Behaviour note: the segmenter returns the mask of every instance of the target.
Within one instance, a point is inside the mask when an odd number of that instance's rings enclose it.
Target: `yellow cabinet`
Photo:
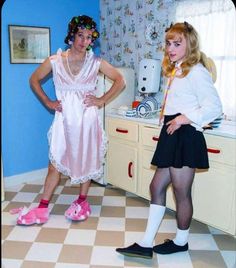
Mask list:
[[[235,227],[236,217],[235,197],[236,189],[236,167],[235,163],[236,155],[236,141],[235,139],[205,134],[207,144],[210,168],[205,172],[197,172],[195,177],[193,186],[194,190],[193,204],[194,208],[194,213],[193,217],[198,220],[217,228],[234,235],[236,234],[236,225]]]
[[[107,182],[112,184],[123,189],[131,192],[136,193],[137,189],[137,174],[138,152],[137,146],[138,136],[138,128],[137,124],[133,124],[125,121],[119,120],[108,120],[107,125],[109,141],[107,160]]]
[[[236,189],[236,149],[236,139],[208,134],[204,134],[207,144],[210,166],[209,170],[202,171],[197,171],[194,181],[192,191],[194,211],[193,218],[236,236],[236,225],[235,227],[236,217],[235,197]],[[146,123],[125,119],[120,119],[109,117],[107,119],[107,131],[109,140],[109,144],[107,162],[107,181],[116,186],[150,200],[149,186],[154,174],[156,167],[150,164],[159,138],[160,128],[155,124]],[[166,206],[172,210],[176,210],[174,197],[171,186],[167,192]]]
[[[222,165],[212,162],[210,168],[207,172],[201,172],[196,174],[194,182],[194,193],[193,202],[194,212],[193,216],[195,219],[222,230],[231,234],[235,234],[235,178],[235,170],[231,167],[223,167]]]
[[[130,145],[121,143],[115,139],[111,139],[109,142],[108,156],[107,163],[108,164],[107,177],[108,182],[125,190],[136,193],[137,183],[137,149]]]

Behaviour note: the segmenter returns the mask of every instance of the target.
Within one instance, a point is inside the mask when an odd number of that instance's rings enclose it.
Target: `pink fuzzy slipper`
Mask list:
[[[91,209],[89,203],[87,201],[83,201],[83,202],[79,204],[78,204],[75,200],[65,212],[65,217],[71,220],[77,221],[86,220],[91,213]]]
[[[38,208],[38,207],[30,209],[25,207],[20,207],[22,208],[18,208],[10,210],[11,215],[12,214],[16,214],[18,213],[19,215],[17,219],[17,224],[20,225],[25,225],[42,224],[48,221],[49,216],[49,212],[48,208]]]

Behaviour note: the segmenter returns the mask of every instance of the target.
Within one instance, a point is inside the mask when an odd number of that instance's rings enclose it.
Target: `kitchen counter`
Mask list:
[[[219,128],[204,131],[204,135],[206,142],[210,168],[206,170],[197,170],[192,188],[193,194],[193,203],[194,209],[193,218],[199,221],[236,236],[236,215],[235,200],[236,186],[235,182],[236,168],[236,153],[235,149],[236,143],[236,126],[235,122],[223,121]],[[150,163],[156,148],[161,129],[158,125],[158,118],[148,119],[142,118],[121,116],[115,113],[111,113],[106,115],[106,130],[109,142],[107,156],[107,179],[108,183],[147,199],[150,200],[150,195],[149,186],[156,170]],[[172,188],[167,189],[166,202],[166,206],[170,209],[175,210],[176,208]]]
[[[236,122],[229,121],[223,120],[220,126],[220,127],[212,129],[213,130],[206,130],[203,132],[209,134],[213,135],[227,137],[231,138],[236,139]],[[106,115],[106,116],[120,119],[138,122],[155,125],[158,125],[158,117],[149,119],[137,117],[129,117],[120,115],[114,112],[108,112]]]

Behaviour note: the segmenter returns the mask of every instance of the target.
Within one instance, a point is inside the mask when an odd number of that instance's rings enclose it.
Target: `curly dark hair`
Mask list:
[[[68,25],[68,28],[67,35],[64,41],[67,45],[71,45],[73,42],[75,38],[75,34],[77,33],[79,28],[92,30],[92,41],[90,45],[91,46],[93,45],[95,41],[99,36],[100,35],[97,29],[96,28],[97,24],[96,23],[91,17],[85,15],[82,15],[78,16],[74,16],[71,20]]]

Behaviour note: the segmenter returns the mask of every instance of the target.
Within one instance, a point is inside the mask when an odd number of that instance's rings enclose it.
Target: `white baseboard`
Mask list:
[[[45,178],[47,174],[48,168],[43,168],[45,169],[41,169],[30,172],[24,173],[17,175],[5,177],[3,178],[4,180],[4,187],[8,187],[18,185],[23,183],[27,183],[33,181]]]

